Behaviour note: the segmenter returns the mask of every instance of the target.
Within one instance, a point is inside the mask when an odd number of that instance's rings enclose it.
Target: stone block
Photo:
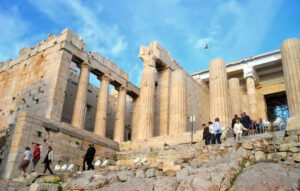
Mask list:
[[[291,152],[295,153],[299,152],[299,148],[297,147],[290,147],[288,150]]]
[[[193,159],[189,161],[189,165],[194,168],[198,168],[203,164],[203,160],[196,158],[194,159]]]
[[[280,145],[279,146],[279,151],[288,151],[289,147],[288,149],[288,144],[282,144]]]
[[[265,160],[266,158],[266,157],[265,153],[261,151],[257,151],[255,154],[255,159],[256,161],[261,160]]]
[[[136,171],[136,178],[145,178],[145,175],[144,170],[140,169],[139,169],[137,170]]]
[[[246,149],[253,149],[253,146],[251,142],[247,141],[243,141],[242,143],[242,147]]]
[[[248,158],[247,150],[242,147],[240,147],[239,149],[238,147],[237,154],[237,159],[240,160],[238,161],[243,160]]]
[[[40,183],[34,183],[32,184],[31,185],[29,191],[45,191],[43,190],[52,191],[57,191],[58,189],[58,185],[56,184]]]
[[[300,162],[300,153],[293,153],[293,160],[297,162]]]
[[[156,175],[156,169],[152,168],[148,169],[146,172],[146,177],[148,178],[157,176]]]
[[[163,172],[167,171],[168,170],[172,170],[176,172],[177,171],[181,169],[180,165],[176,165],[175,166],[174,161],[167,161],[163,163]]]

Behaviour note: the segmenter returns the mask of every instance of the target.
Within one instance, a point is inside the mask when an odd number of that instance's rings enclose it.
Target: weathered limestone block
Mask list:
[[[299,123],[300,125],[300,99],[299,95],[300,91],[300,81],[298,75],[299,77],[300,67],[300,56],[299,58],[300,50],[300,40],[295,38],[293,39],[289,39],[284,41],[281,45],[282,64],[283,68],[284,76],[285,80],[285,84],[290,115],[291,116],[288,121],[287,127],[287,131],[295,130],[300,128]]]
[[[222,127],[222,128],[229,127],[230,125],[231,120],[229,103],[228,83],[226,69],[226,63],[221,59],[215,59],[210,62],[210,69],[209,67],[210,75],[210,120],[213,120],[218,117],[220,120]]]

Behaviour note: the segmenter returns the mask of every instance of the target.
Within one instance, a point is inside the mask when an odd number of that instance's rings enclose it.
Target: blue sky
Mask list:
[[[300,38],[300,0],[294,0],[200,0],[121,0],[107,1],[83,0],[0,0],[0,45],[0,62],[17,56],[20,48],[27,46],[31,46],[46,38],[48,34],[59,33],[67,26],[84,38],[89,51],[96,51],[111,59],[130,75],[130,81],[138,86],[142,70],[142,63],[138,57],[140,45],[148,45],[152,41],[156,40],[169,51],[176,60],[190,73],[208,68],[209,61],[217,57],[222,58],[227,62],[229,62],[280,48],[280,43],[285,39],[293,37]],[[209,50],[202,49],[208,42]]]

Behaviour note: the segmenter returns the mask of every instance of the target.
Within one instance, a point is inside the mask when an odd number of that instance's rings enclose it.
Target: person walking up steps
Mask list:
[[[49,145],[47,154],[44,160],[45,167],[44,170],[44,175],[48,169],[51,175],[52,173],[53,175],[52,169],[51,171],[50,165],[54,158],[53,153],[52,147],[50,146]]]
[[[35,169],[40,159],[40,148],[35,144],[32,145],[34,150],[33,154],[33,158],[32,161],[33,165],[32,172],[35,172]]]
[[[20,167],[18,167],[21,172],[22,175],[25,179],[26,175],[26,170],[29,165],[30,161],[31,158],[33,154],[32,153],[29,147],[26,147],[25,150],[24,154],[22,156],[22,160],[19,166]]]

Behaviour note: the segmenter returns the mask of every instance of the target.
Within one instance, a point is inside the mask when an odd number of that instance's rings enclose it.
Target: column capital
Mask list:
[[[140,52],[139,57],[144,63],[145,64],[149,65],[150,66],[155,66],[155,61],[157,58],[150,50],[149,48],[142,46],[140,48]]]
[[[97,76],[97,77],[98,80],[103,81],[101,80],[111,82],[112,81],[108,76],[104,74],[105,75]]]
[[[253,66],[245,66],[243,69],[243,75],[244,79],[248,78],[249,77],[253,78],[256,84],[257,84],[259,80],[257,75]]]
[[[86,63],[87,62],[83,62],[79,64],[78,65],[80,69],[87,68],[90,72],[91,70],[91,66]]]
[[[118,92],[119,91],[127,90],[127,88],[123,85],[121,85],[115,88]]]

